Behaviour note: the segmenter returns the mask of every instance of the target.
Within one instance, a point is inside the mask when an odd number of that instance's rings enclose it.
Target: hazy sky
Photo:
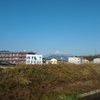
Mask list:
[[[19,51],[24,51],[22,50],[30,51],[34,51],[40,54],[49,54],[57,50],[59,50],[68,53],[68,54],[83,55],[83,54],[88,55],[97,53],[100,54],[100,0],[0,0],[0,50]]]

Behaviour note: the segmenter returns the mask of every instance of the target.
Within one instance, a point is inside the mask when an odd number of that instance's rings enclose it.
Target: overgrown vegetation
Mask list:
[[[98,64],[83,64],[79,65],[71,64],[60,64],[54,65],[48,64],[50,65],[18,65],[14,68],[9,68],[2,70],[0,70],[0,100],[78,100],[77,95],[81,93],[87,92],[92,90],[100,88],[100,65]],[[71,99],[68,99],[69,98]]]

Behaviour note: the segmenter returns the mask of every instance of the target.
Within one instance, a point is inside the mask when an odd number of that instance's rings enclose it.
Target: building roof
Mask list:
[[[6,53],[10,54],[11,53],[15,54],[18,53],[31,54],[36,54],[36,53],[31,51],[31,52],[24,51],[18,52],[20,51],[16,52],[4,51],[0,51],[0,53]]]

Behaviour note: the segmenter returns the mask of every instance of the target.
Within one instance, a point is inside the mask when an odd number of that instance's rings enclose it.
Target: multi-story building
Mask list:
[[[7,52],[3,51],[5,52],[0,52],[0,61],[3,62],[8,62],[12,64],[26,63],[26,55],[29,54],[35,55],[35,53],[33,52]]]
[[[37,55],[27,54],[26,57],[26,64],[42,64],[43,62],[43,56],[41,55],[35,54]]]

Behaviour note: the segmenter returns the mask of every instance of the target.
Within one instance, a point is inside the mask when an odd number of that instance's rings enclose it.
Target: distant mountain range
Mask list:
[[[69,56],[73,56],[72,55],[64,53],[64,52],[58,50],[53,53],[46,56],[45,58],[49,59],[54,58],[59,60],[64,59],[62,60],[67,60]]]
[[[11,52],[9,51],[3,50],[1,51],[0,52]]]

